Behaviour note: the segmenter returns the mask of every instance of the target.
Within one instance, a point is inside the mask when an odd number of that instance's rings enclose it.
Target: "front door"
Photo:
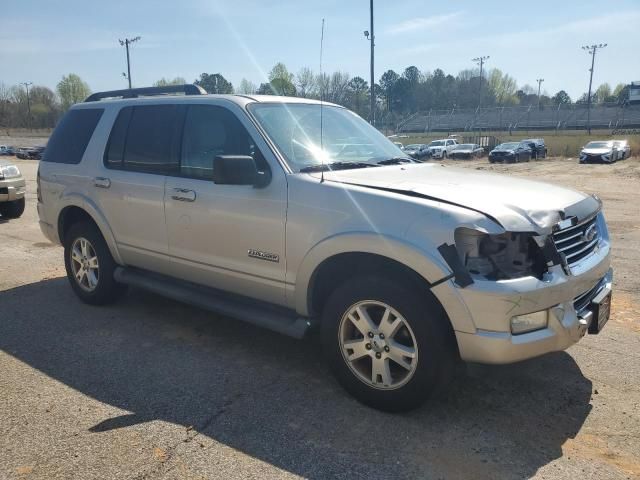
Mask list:
[[[195,282],[279,304],[285,304],[285,231],[287,187],[284,171],[273,157],[270,165],[262,154],[267,146],[241,110],[235,113],[224,105],[192,104],[187,107],[182,138],[179,173],[167,177],[165,192],[165,210],[170,258],[174,275]],[[259,166],[270,169],[272,176],[271,183],[263,189],[251,186],[219,185],[212,183],[213,161],[216,155],[252,155]]]

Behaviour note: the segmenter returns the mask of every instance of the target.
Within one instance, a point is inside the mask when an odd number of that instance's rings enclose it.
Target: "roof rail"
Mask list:
[[[155,87],[149,87],[126,89],[101,92],[97,92],[92,94],[83,101],[86,102],[92,102],[107,98],[136,98],[140,96],[154,96],[181,93],[188,95],[204,95],[208,93],[201,87],[193,84],[185,84],[183,85],[171,85]]]

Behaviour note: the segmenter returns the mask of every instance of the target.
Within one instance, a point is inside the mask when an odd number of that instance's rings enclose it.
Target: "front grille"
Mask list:
[[[576,312],[580,313],[587,308],[595,297],[600,291],[603,288],[604,280],[601,280],[591,289],[575,298],[573,304]]]
[[[571,266],[577,263],[592,253],[597,247],[600,241],[601,235],[598,229],[597,216],[580,224],[565,228],[553,234],[554,243],[557,249],[565,258],[568,265]],[[595,229],[595,235],[592,234]],[[591,238],[590,234],[594,235]]]

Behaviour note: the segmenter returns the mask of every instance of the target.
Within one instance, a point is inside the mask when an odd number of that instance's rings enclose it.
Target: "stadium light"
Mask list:
[[[126,38],[123,40],[119,39],[120,46],[126,46],[127,66],[127,74],[126,76],[128,80],[129,89],[133,88],[132,87],[131,76],[130,66],[130,62],[129,45],[136,42],[141,39],[140,35],[130,39]]]
[[[582,46],[583,51],[584,50],[592,56],[592,61],[590,70],[590,77],[588,94],[587,105],[587,124],[588,134],[591,135],[590,113],[592,100],[591,96],[592,88],[593,73],[595,60],[595,56],[598,49],[602,49],[608,46],[606,43],[602,44],[603,43],[586,46]]]

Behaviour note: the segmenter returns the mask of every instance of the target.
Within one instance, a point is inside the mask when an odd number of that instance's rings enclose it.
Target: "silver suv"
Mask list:
[[[496,364],[514,362],[570,347],[588,331],[596,334],[608,319],[612,279],[609,237],[599,198],[563,188],[526,180],[434,164],[417,163],[357,115],[340,106],[304,99],[269,96],[205,95],[193,86],[96,93],[67,112],[50,139],[38,176],[40,227],[50,240],[61,243],[70,284],[81,300],[91,304],[111,303],[128,285],[145,288],[169,297],[299,338],[314,329],[319,331],[327,359],[341,384],[361,402],[390,412],[417,407],[443,381],[450,378],[459,360]]]

